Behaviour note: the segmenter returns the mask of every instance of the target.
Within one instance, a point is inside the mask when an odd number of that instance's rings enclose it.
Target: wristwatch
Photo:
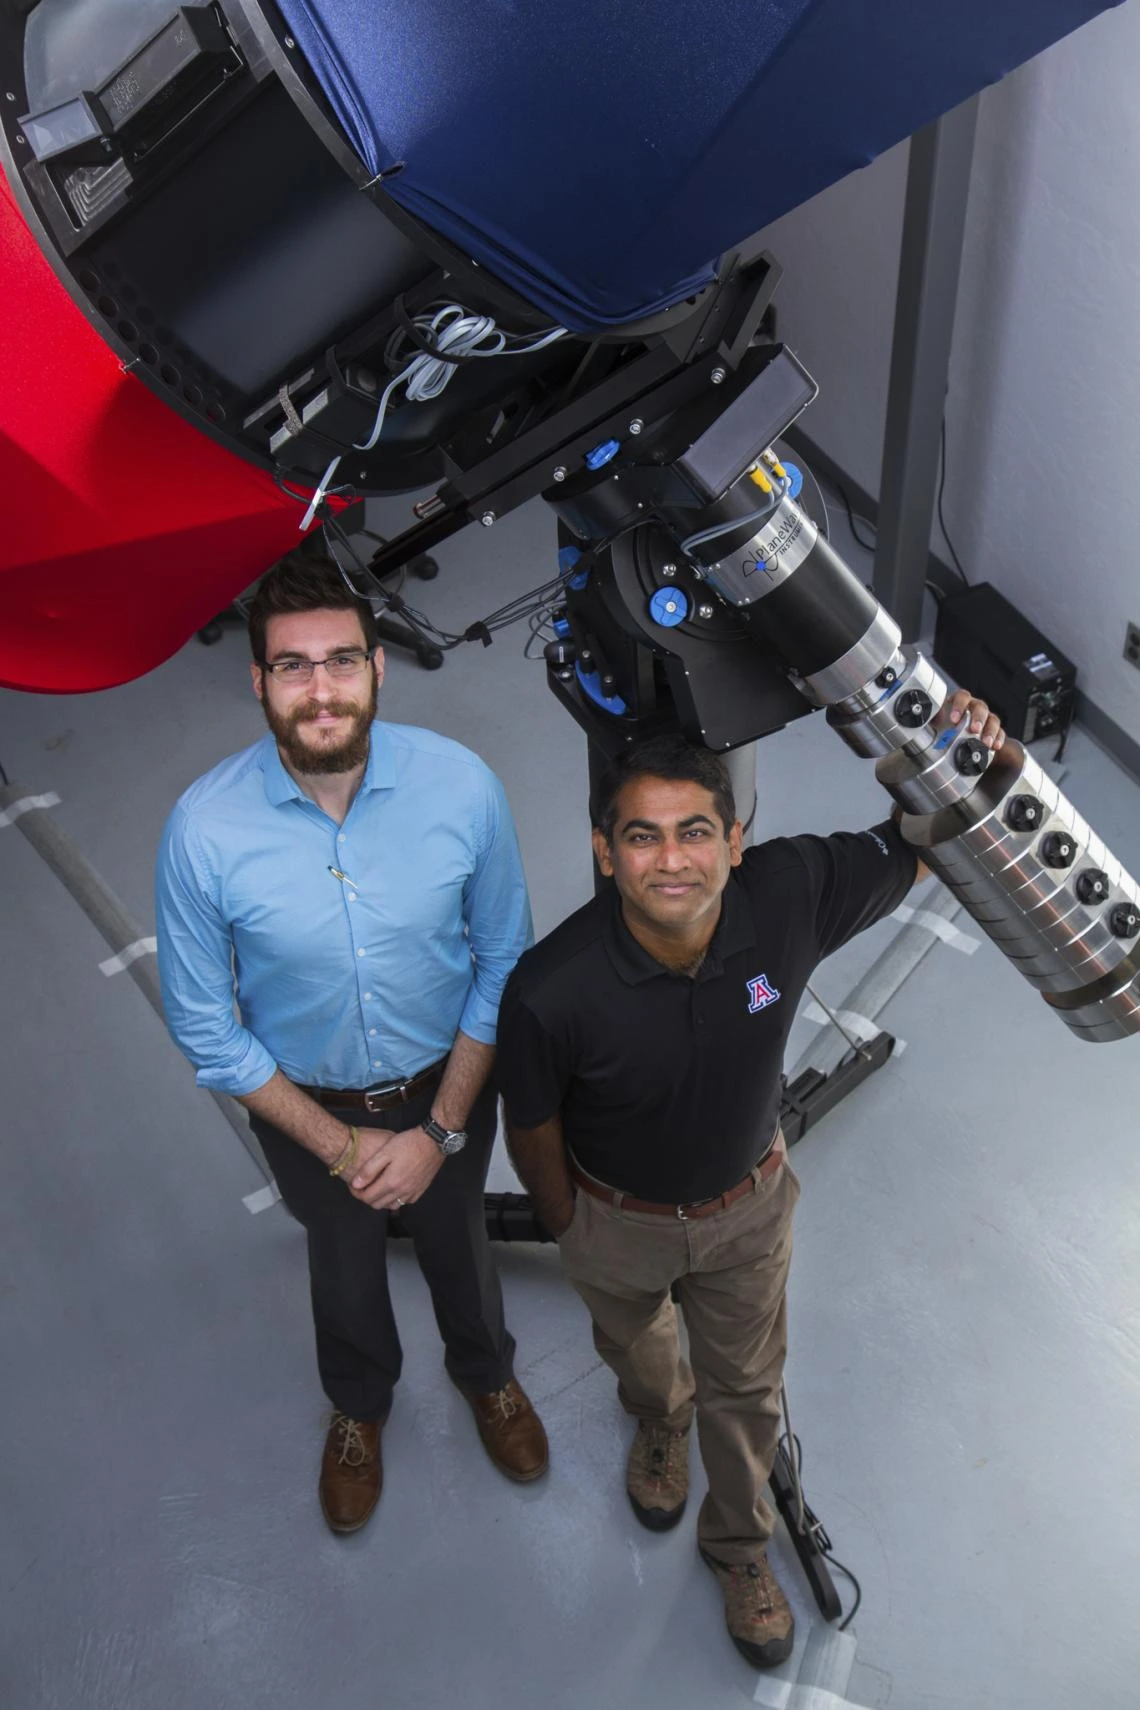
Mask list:
[[[461,1129],[453,1130],[447,1128],[430,1116],[420,1124],[424,1131],[437,1145],[444,1156],[450,1156],[462,1150],[468,1139],[467,1131]]]

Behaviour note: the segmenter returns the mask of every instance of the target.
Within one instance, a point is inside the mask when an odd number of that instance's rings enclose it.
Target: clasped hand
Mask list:
[[[415,1203],[426,1190],[444,1161],[441,1150],[420,1126],[397,1132],[376,1128],[360,1128],[357,1164],[347,1184],[354,1197],[375,1209],[397,1209],[402,1205]]]

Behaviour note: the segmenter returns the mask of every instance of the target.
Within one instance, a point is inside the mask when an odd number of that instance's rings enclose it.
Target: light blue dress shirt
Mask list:
[[[375,722],[361,787],[340,827],[302,792],[283,765],[271,734],[212,769],[180,797],[164,831],[157,871],[158,960],[167,1022],[203,1087],[243,1095],[264,1086],[278,1067],[297,1083],[352,1089],[411,1076],[447,1054],[459,1029],[478,1042],[494,1043],[501,990],[519,955],[533,940],[528,897],[513,823],[500,783],[478,757],[453,741],[424,729]]]

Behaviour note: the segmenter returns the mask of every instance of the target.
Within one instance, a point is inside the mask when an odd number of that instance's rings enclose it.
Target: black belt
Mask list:
[[[446,1057],[406,1080],[380,1084],[364,1089],[334,1089],[302,1085],[299,1089],[323,1106],[335,1108],[359,1108],[371,1113],[405,1104],[418,1093],[428,1089],[441,1079],[447,1061]]]

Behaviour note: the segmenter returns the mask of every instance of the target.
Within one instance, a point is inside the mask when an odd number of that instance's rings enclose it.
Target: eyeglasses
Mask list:
[[[337,654],[321,660],[314,660],[291,658],[279,661],[263,663],[263,669],[272,674],[277,681],[292,685],[305,685],[311,682],[318,666],[322,666],[331,681],[344,681],[357,677],[372,659],[374,650],[362,651],[351,651]]]

